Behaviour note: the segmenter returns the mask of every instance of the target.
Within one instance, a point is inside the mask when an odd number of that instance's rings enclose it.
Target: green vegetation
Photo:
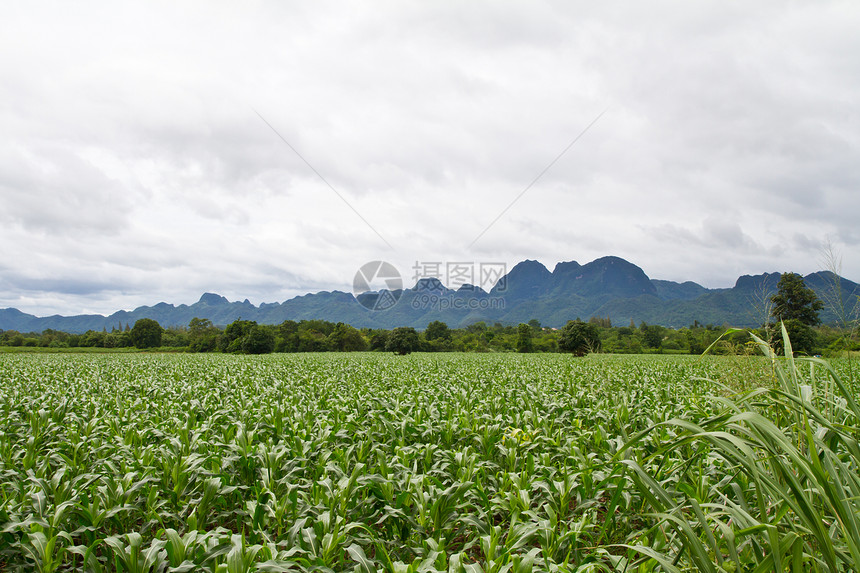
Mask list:
[[[584,356],[585,354],[599,350],[600,344],[599,330],[595,324],[589,323],[585,323],[579,320],[568,322],[566,326],[562,329],[558,342],[559,350],[566,352],[570,352],[577,356]]]
[[[783,273],[777,285],[778,292],[770,298],[773,305],[772,316],[778,320],[786,322],[790,320],[796,320],[805,325],[812,326],[821,323],[817,312],[823,308],[823,303],[811,289],[807,288],[802,277],[795,273]]]
[[[527,324],[521,323],[517,328],[517,352],[524,353],[534,352],[533,333],[532,327]]]
[[[409,354],[420,349],[420,342],[418,334],[414,328],[408,327],[399,327],[394,329],[387,335],[385,347],[386,351],[401,355]]]
[[[564,354],[278,354],[257,357],[222,354],[11,354],[0,362],[0,570],[7,571],[485,571],[854,571],[860,561],[860,410],[846,361],[777,359],[761,340],[754,340],[768,356],[689,357],[592,355],[580,360]]]
[[[439,341],[450,341],[452,337],[451,331],[446,323],[439,321],[434,321],[429,323],[424,332],[425,338],[428,342]]]
[[[453,329],[441,321],[431,322],[424,331],[410,335],[410,351],[435,352],[532,352],[543,353],[565,351],[564,344],[573,343],[580,334],[585,334],[587,343],[576,352],[589,351],[617,354],[700,354],[719,339],[719,343],[710,350],[716,354],[750,354],[756,352],[755,344],[746,332],[736,332],[720,339],[727,327],[695,323],[685,328],[673,329],[651,324],[614,326],[608,318],[591,317],[586,323],[578,319],[560,330],[542,327],[536,319],[517,326],[478,322],[461,329]],[[343,323],[333,323],[320,320],[286,321],[278,325],[263,325],[239,319],[220,330],[207,319],[193,318],[187,327],[170,327],[162,331],[161,346],[148,350],[190,352],[261,353],[273,352],[386,351],[388,340],[393,331],[378,329],[358,329]],[[79,336],[48,329],[41,334],[10,331],[0,332],[0,351],[21,350],[62,351],[72,349],[127,351],[133,347],[131,333],[117,328],[110,332],[90,331]],[[860,349],[857,324],[852,322],[845,326],[797,326],[792,319],[785,324],[793,338],[795,351],[808,355],[836,356]],[[780,348],[782,338],[772,336],[777,330],[775,323],[754,331]]]
[[[815,333],[812,327],[820,324],[819,311],[825,306],[812,289],[807,288],[802,277],[795,273],[783,273],[777,285],[778,292],[769,299],[773,305],[771,315],[775,320],[783,323],[792,341],[795,350],[809,354],[814,353],[816,344]],[[772,341],[777,351],[781,350],[781,337],[775,323],[768,326],[775,334]]]
[[[128,337],[133,346],[142,349],[152,348],[161,346],[163,330],[156,320],[144,318],[136,321],[129,333]]]

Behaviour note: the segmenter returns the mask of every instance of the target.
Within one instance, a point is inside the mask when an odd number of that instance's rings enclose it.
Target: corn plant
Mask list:
[[[621,463],[634,470],[633,479],[653,517],[662,521],[660,536],[669,531],[670,539],[659,551],[653,548],[650,533],[639,537],[634,548],[673,572],[689,567],[701,571],[854,571],[860,563],[860,453],[860,413],[851,380],[845,380],[834,367],[821,359],[793,359],[789,337],[783,327],[785,357],[779,359],[764,341],[752,334],[770,364],[777,384],[728,398],[712,397],[721,409],[699,423],[677,417],[657,424],[645,433],[671,428],[677,433],[645,461],[662,460],[656,471],[649,471],[639,462],[624,458]],[[626,449],[640,442],[645,432],[626,444]],[[686,455],[681,459],[676,453],[683,449]]]
[[[75,355],[3,354],[0,365],[0,571],[306,571],[455,572],[760,570],[787,569],[848,571],[857,563],[857,397],[844,362],[800,361],[772,356],[722,357],[414,354],[406,357],[353,353],[249,356],[221,355]]]

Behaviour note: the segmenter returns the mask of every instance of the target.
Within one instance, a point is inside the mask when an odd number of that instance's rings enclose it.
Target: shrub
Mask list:
[[[136,321],[129,334],[132,344],[137,348],[143,349],[148,348],[152,348],[161,346],[163,330],[157,321],[147,318],[143,318]]]
[[[558,339],[558,346],[561,351],[572,353],[577,356],[583,356],[589,352],[597,351],[600,347],[599,331],[596,325],[577,320],[575,321],[569,321],[562,329]]]
[[[388,337],[386,344],[386,350],[401,355],[405,355],[410,353],[419,349],[420,343],[417,331],[411,327],[399,327],[392,330]]]

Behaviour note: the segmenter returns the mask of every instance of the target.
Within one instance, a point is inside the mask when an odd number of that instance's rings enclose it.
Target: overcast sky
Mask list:
[[[114,311],[158,302],[193,303],[206,291],[259,304],[319,290],[350,290],[356,269],[369,260],[391,261],[411,286],[414,262],[505,262],[538,259],[551,270],[557,262],[617,255],[638,265],[652,278],[695,281],[707,287],[731,287],[739,275],[776,271],[813,272],[822,268],[822,246],[828,239],[842,259],[844,277],[860,279],[860,2],[403,2],[15,2],[4,5],[0,38],[0,305],[40,315]],[[580,139],[502,215],[497,217],[581,133]]]

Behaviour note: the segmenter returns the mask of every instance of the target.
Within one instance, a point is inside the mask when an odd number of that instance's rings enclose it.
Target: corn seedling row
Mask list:
[[[507,572],[550,571],[853,571],[860,560],[860,453],[856,393],[844,363],[780,358],[767,353],[759,357],[636,357],[540,355],[271,355],[262,357],[203,355],[4,355],[0,367],[0,571],[218,572],[273,571]]]

